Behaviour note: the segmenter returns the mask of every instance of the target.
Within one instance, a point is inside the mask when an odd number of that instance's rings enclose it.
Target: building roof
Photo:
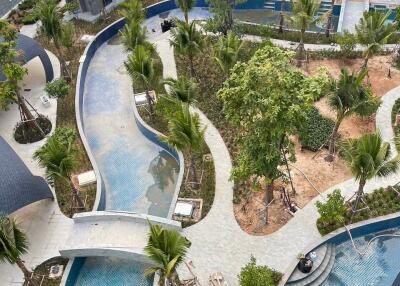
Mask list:
[[[27,205],[40,200],[54,197],[49,187],[43,178],[38,176],[34,176],[15,152],[0,135],[0,213],[9,214]]]

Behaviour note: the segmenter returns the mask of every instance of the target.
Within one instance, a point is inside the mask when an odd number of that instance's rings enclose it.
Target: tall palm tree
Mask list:
[[[184,76],[180,76],[178,79],[168,78],[163,83],[169,87],[167,90],[168,94],[174,98],[178,99],[182,102],[189,103],[189,104],[194,102],[197,92],[197,84],[192,80]]]
[[[176,0],[176,3],[179,8],[183,11],[185,20],[186,23],[189,24],[189,20],[188,15],[190,11],[191,11],[194,6],[196,1],[194,0]]]
[[[336,120],[335,125],[330,137],[329,144],[329,154],[326,160],[329,161],[333,160],[338,131],[343,119],[354,114],[361,116],[366,116],[370,115],[376,111],[380,104],[380,100],[372,94],[371,89],[363,83],[364,80],[367,74],[367,70],[361,70],[358,74],[350,73],[346,70],[342,69],[338,81],[332,80],[332,91],[328,99],[329,104],[332,110],[336,111]]]
[[[39,284],[32,278],[32,272],[27,269],[24,263],[21,258],[21,255],[27,252],[28,248],[28,242],[27,238],[25,234],[17,225],[15,220],[4,215],[0,215],[0,261],[6,261],[12,264],[16,264],[24,274],[25,281],[28,281],[29,284],[35,286]]]
[[[238,60],[238,56],[243,46],[243,42],[231,31],[226,36],[220,37],[214,47],[214,58],[220,68],[225,75],[229,75],[230,69],[235,65]]]
[[[69,184],[74,200],[76,201],[79,208],[84,209],[85,207],[79,195],[78,189],[75,186],[71,179],[72,173],[78,163],[77,152],[73,147],[73,141],[71,140],[68,142],[60,142],[55,136],[51,136],[48,140],[45,145],[38,150],[34,154],[34,159],[36,159],[41,167],[45,168],[46,172],[46,178],[49,183],[53,184],[57,178]]]
[[[157,77],[156,72],[154,66],[154,61],[149,52],[144,46],[137,46],[132,54],[129,55],[127,60],[124,64],[127,71],[131,78],[132,78],[133,84],[138,83],[145,91],[150,113],[151,118],[154,119],[154,115],[153,100],[149,93],[154,82]]]
[[[381,49],[382,45],[386,44],[389,38],[395,31],[395,26],[386,22],[392,12],[390,10],[385,14],[378,11],[364,12],[363,16],[355,27],[356,31],[356,36],[359,43],[366,47],[363,53],[364,59],[361,69],[367,69],[368,60]]]
[[[119,35],[121,39],[122,43],[126,50],[132,52],[138,46],[144,46],[149,50],[154,51],[154,48],[152,44],[147,41],[147,31],[146,27],[144,27],[138,22],[134,21],[130,21],[120,30]]]
[[[297,48],[297,57],[299,66],[302,65],[300,61],[305,59],[304,39],[304,35],[307,29],[313,24],[319,21],[321,19],[318,17],[316,17],[318,10],[319,10],[320,2],[313,0],[296,0],[298,1],[291,0],[292,10],[292,15],[289,19],[295,27],[299,28],[300,32],[300,40],[299,44]]]
[[[147,245],[144,250],[148,257],[155,265],[148,268],[145,273],[147,275],[152,275],[158,272],[160,276],[159,283],[160,286],[169,285],[175,281],[177,277],[176,269],[184,259],[188,249],[190,246],[190,242],[178,232],[175,230],[168,230],[159,225],[149,223],[150,225],[150,231]]]
[[[205,128],[201,127],[199,115],[197,113],[191,114],[189,110],[189,105],[182,103],[180,109],[169,118],[168,129],[168,136],[163,136],[161,139],[171,146],[181,151],[188,153],[190,165],[189,172],[193,188],[198,188],[198,181],[197,179],[194,152],[202,149],[203,145]]]
[[[71,78],[70,72],[66,64],[66,62],[62,48],[62,44],[63,32],[64,26],[62,22],[62,14],[55,0],[42,0],[36,4],[35,9],[35,13],[40,21],[41,23],[40,27],[40,31],[43,36],[52,41],[57,51],[60,61],[61,66],[61,70],[67,79]]]
[[[391,157],[390,144],[382,141],[380,134],[366,134],[357,139],[348,139],[342,143],[341,151],[352,173],[352,174],[359,183],[355,201],[352,207],[353,213],[353,217],[358,208],[362,197],[364,193],[364,187],[367,181],[376,177],[386,177],[396,172],[399,169],[400,163],[398,155],[394,159],[390,159]]]
[[[127,23],[135,22],[140,24],[144,22],[145,16],[143,6],[140,0],[130,0],[120,4],[120,15],[125,18]]]
[[[170,43],[175,49],[177,53],[183,55],[187,56],[190,66],[190,73],[191,77],[194,77],[194,58],[197,54],[201,52],[205,45],[205,41],[201,33],[196,30],[195,23],[193,21],[189,24],[178,20],[176,27],[171,30],[171,38]]]

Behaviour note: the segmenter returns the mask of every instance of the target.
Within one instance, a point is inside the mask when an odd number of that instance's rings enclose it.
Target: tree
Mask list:
[[[371,89],[363,83],[364,79],[367,74],[367,70],[363,70],[356,74],[350,74],[347,70],[342,69],[338,81],[332,80],[332,92],[328,99],[331,109],[336,112],[336,119],[335,126],[329,140],[329,154],[326,160],[331,162],[334,158],[336,141],[339,128],[344,118],[348,117],[354,114],[361,116],[366,116],[370,115],[376,111],[380,104],[380,100],[372,94]]]
[[[196,95],[198,91],[197,88],[197,84],[192,80],[184,76],[180,76],[178,79],[168,78],[164,81],[164,84],[168,86],[167,91],[170,96],[179,100],[182,102],[187,103],[193,103],[195,100]]]
[[[194,6],[196,2],[195,0],[176,0],[176,2],[177,6],[181,9],[184,14],[185,21],[188,25],[189,23],[189,19],[188,14],[192,9]]]
[[[179,110],[169,118],[168,129],[168,136],[161,137],[161,139],[173,147],[183,152],[187,152],[189,156],[190,167],[189,168],[189,172],[192,184],[192,188],[198,188],[198,178],[197,180],[194,152],[202,149],[203,145],[205,128],[201,127],[199,115],[196,113],[191,115],[188,104],[182,103]]]
[[[327,19],[325,31],[325,35],[328,39],[330,36],[330,34],[333,27],[333,16],[334,10],[335,0],[331,0],[331,8],[327,13]]]
[[[352,212],[353,210],[352,218],[357,211],[361,200],[364,194],[364,187],[367,181],[376,177],[386,177],[396,172],[399,169],[400,163],[398,155],[393,159],[391,159],[391,155],[390,144],[382,140],[381,135],[376,133],[374,134],[366,134],[357,139],[348,139],[343,142],[341,146],[341,153],[346,161],[350,169],[352,174],[359,183],[355,201],[352,205]]]
[[[60,179],[64,182],[69,184],[70,186],[73,198],[77,203],[78,207],[84,209],[85,207],[79,195],[79,192],[72,181],[71,177],[74,170],[78,163],[77,152],[73,147],[73,143],[76,137],[71,135],[67,137],[66,136],[60,137],[68,139],[65,141],[58,140],[59,136],[53,135],[48,140],[44,146],[43,146],[34,153],[34,159],[36,159],[41,167],[45,168],[46,172],[46,180],[53,185],[56,179]],[[72,134],[70,132],[66,134]]]
[[[61,71],[69,81],[71,78],[70,72],[66,64],[66,62],[62,48],[62,46],[65,41],[66,33],[69,33],[68,29],[70,29],[67,25],[62,23],[62,14],[55,0],[42,0],[36,4],[35,8],[35,12],[38,18],[41,22],[40,31],[43,36],[49,40],[53,41],[54,46],[57,51],[61,66]],[[64,30],[67,29],[67,31]]]
[[[176,269],[182,262],[185,258],[187,251],[190,246],[190,242],[178,232],[175,230],[164,229],[161,225],[151,224],[149,221],[150,227],[150,231],[147,245],[144,250],[148,257],[155,265],[150,267],[145,271],[145,275],[152,275],[158,272],[160,276],[159,283],[160,286],[169,285],[175,281],[177,277]]]
[[[182,55],[187,56],[190,66],[190,73],[191,77],[194,77],[194,58],[197,54],[201,52],[205,45],[205,41],[201,33],[202,32],[197,31],[195,25],[193,21],[189,24],[181,21],[177,21],[177,26],[171,30],[171,38],[170,43],[175,49],[178,54]]]
[[[48,83],[47,82],[44,89],[50,98],[63,98],[68,95],[70,90],[70,86],[68,84],[63,78],[60,78]]]
[[[18,59],[21,55],[20,51],[15,50],[17,38],[17,30],[4,20],[0,20],[0,37],[4,39],[4,40],[0,42],[0,65],[6,78],[4,82],[0,83],[0,108],[7,110],[10,104],[15,103],[19,106],[21,121],[26,123],[26,127],[35,128],[41,132],[44,138],[45,135],[38,124],[34,116],[27,105],[27,100],[20,94],[20,84],[19,84],[27,73],[27,69],[21,65]]]
[[[299,66],[301,65],[301,61],[305,59],[304,39],[304,35],[306,31],[310,26],[310,25],[320,21],[320,18],[316,16],[319,9],[320,3],[315,0],[299,0],[297,1],[291,0],[292,10],[292,15],[289,19],[294,25],[296,27],[300,29],[300,40],[299,44],[297,48],[297,57]]]
[[[131,23],[133,22],[141,24],[145,19],[145,15],[144,11],[143,6],[140,0],[130,0],[120,4],[120,15],[125,18],[127,23]]]
[[[278,166],[285,166],[290,183],[292,183],[289,165],[289,161],[295,161],[293,145],[289,138],[296,133],[304,119],[306,110],[311,106],[313,96],[307,92],[311,82],[297,69],[290,65],[293,53],[271,46],[265,46],[256,52],[252,59],[247,63],[237,63],[233,68],[230,76],[225,82],[222,89],[217,92],[223,103],[223,111],[228,121],[238,129],[238,137],[239,153],[235,161],[232,177],[239,180],[247,180],[255,176],[267,179],[266,198],[266,205],[272,198],[272,185],[275,180],[283,175]]]
[[[282,6],[280,6],[279,23],[279,30],[278,28],[279,33],[283,33],[283,29],[284,25],[285,14],[284,12],[286,8],[285,5],[286,7],[286,0],[282,0],[280,4]]]
[[[317,201],[316,204],[317,209],[320,216],[317,223],[322,225],[322,227],[326,227],[331,225],[335,225],[338,223],[344,223],[345,217],[347,211],[344,198],[341,194],[341,191],[337,189],[330,194],[328,194],[327,201],[323,203],[324,202]]]
[[[242,42],[234,33],[230,31],[227,36],[220,37],[214,47],[214,58],[220,68],[225,75],[228,75],[230,70],[235,64],[238,60],[238,56],[243,46]]]
[[[141,23],[139,22],[134,21],[130,21],[120,30],[119,35],[121,39],[123,45],[127,51],[133,52],[137,46],[145,46],[147,50],[154,52],[154,48],[152,44],[147,41],[147,31],[146,27],[142,27]]]
[[[395,30],[395,26],[392,24],[387,24],[387,21],[391,13],[390,9],[386,14],[376,11],[364,12],[363,16],[355,27],[356,31],[356,35],[359,43],[366,47],[363,53],[364,59],[361,69],[367,69],[368,60],[381,49],[382,45],[386,44],[389,38],[391,37]]]
[[[0,215],[0,261],[6,261],[12,264],[16,264],[24,274],[25,281],[35,286],[39,284],[32,278],[32,272],[27,269],[20,256],[28,251],[28,242],[27,238],[25,234],[18,226],[15,220],[4,215]]]
[[[249,263],[242,268],[239,276],[239,280],[240,286],[274,286],[278,285],[278,284],[281,279],[283,275],[279,272],[266,266],[261,266],[256,264],[256,260],[252,255]]]

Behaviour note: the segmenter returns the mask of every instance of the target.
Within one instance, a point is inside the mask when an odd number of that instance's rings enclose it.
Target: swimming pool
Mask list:
[[[81,265],[74,280],[75,281],[70,280],[67,286],[96,286],[100,285],[105,286],[123,286],[127,285],[134,286],[149,286],[153,285],[153,277],[145,277],[143,273],[149,265],[132,260],[113,257],[88,257],[86,258],[82,258]]]
[[[327,286],[355,286],[380,285],[384,286],[393,284],[400,271],[400,237],[381,237],[372,241],[364,256],[360,256],[355,250],[350,239],[336,246],[336,254],[333,268],[327,279],[322,285]],[[355,244],[360,251],[365,252],[367,243],[374,237],[383,234],[400,234],[400,227],[387,230],[371,234],[354,239]]]

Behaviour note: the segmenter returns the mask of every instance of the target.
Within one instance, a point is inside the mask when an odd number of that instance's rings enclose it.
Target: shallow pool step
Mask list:
[[[305,286],[309,285],[312,286],[321,285],[327,278],[332,269],[335,260],[336,250],[335,246],[331,244],[326,244],[326,251],[321,263],[315,263],[316,268],[306,276],[299,278],[294,275],[296,273],[293,273],[286,285],[295,286]]]

